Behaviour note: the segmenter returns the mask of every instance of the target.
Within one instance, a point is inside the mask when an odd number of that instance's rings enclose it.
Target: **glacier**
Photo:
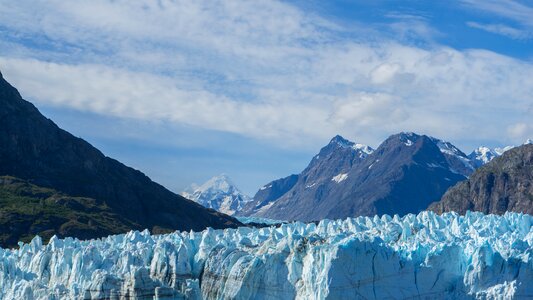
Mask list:
[[[417,215],[362,217],[306,223],[297,222],[262,228],[241,227],[236,229],[214,230],[209,228],[201,232],[178,232],[162,235],[152,235],[147,231],[136,231],[95,240],[83,241],[71,238],[59,239],[54,236],[46,246],[38,236],[28,244],[19,243],[19,249],[0,249],[0,299],[314,299],[403,299],[407,298],[482,299],[505,299],[533,297],[533,247],[532,215],[510,213],[500,216],[469,212],[463,216],[453,213],[447,213],[440,216],[430,212],[423,212]]]

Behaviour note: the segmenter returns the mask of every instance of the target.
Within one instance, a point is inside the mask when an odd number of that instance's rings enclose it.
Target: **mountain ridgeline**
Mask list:
[[[78,218],[70,224],[81,224],[85,227],[93,227],[91,231],[85,231],[84,238],[99,237],[114,233],[119,233],[134,229],[149,229],[155,232],[167,232],[173,230],[201,230],[207,227],[219,228],[234,227],[240,224],[236,219],[212,210],[205,209],[200,205],[173,193],[153,181],[142,173],[106,156],[87,142],[68,133],[46,118],[30,103],[22,99],[18,91],[7,82],[0,73],[0,176],[11,176],[17,180],[32,185],[34,190],[40,188],[49,189],[48,194],[37,197],[31,193],[23,193],[25,198],[33,198],[44,206],[51,205],[54,192],[65,197],[74,197],[77,202],[90,201],[94,206],[109,212],[108,216],[121,225],[113,227],[106,226],[98,227],[96,222],[89,223],[89,219]],[[20,228],[10,228],[11,232],[36,233],[43,231],[64,236],[56,227],[32,226],[43,214],[29,214],[20,209],[17,214],[7,214],[3,205],[0,209],[1,220],[5,224],[17,224],[14,219],[25,213],[25,218],[33,219],[23,224],[19,224]],[[7,189],[4,194],[9,192],[11,200],[20,195],[20,189]],[[16,201],[10,201],[11,205],[25,205]],[[54,207],[61,204],[54,202]]]
[[[440,199],[447,189],[458,182],[466,179],[475,169],[468,156],[451,144],[432,137],[410,133],[401,133],[389,137],[375,150],[367,146],[351,142],[339,136],[334,137],[311,161],[309,165],[302,173],[271,182],[260,189],[252,201],[238,215],[262,217],[283,220],[313,221],[326,218],[333,219],[365,215],[399,214],[416,213],[426,209],[429,204]]]
[[[480,211],[486,214],[502,214],[507,211],[520,212],[529,214],[533,214],[533,144],[526,144],[507,151],[500,156],[495,158],[475,171],[467,180],[459,183],[447,191],[439,202],[432,204],[429,209],[439,213],[454,211],[463,214],[467,211]]]

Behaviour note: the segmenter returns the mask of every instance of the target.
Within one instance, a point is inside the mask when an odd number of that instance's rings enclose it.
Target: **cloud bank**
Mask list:
[[[533,122],[530,118],[533,100],[533,64],[485,50],[471,49],[461,51],[438,44],[421,46],[375,33],[369,37],[370,28],[348,28],[284,2],[272,1],[106,1],[23,1],[0,1],[0,30],[4,36],[0,41],[0,71],[21,90],[25,97],[40,104],[72,108],[116,117],[169,122],[234,133],[283,145],[314,144],[338,133],[374,145],[387,135],[401,130],[416,131],[454,140],[473,138],[481,140],[498,140],[517,143],[533,135]],[[417,32],[432,32],[431,28]]]

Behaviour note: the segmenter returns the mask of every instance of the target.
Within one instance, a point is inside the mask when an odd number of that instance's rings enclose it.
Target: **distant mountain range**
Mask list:
[[[229,215],[233,215],[237,211],[241,211],[247,203],[252,200],[250,197],[244,194],[239,190],[228,176],[224,174],[212,178],[200,186],[193,185],[180,194],[184,197],[190,199],[208,208],[211,208]]]
[[[261,187],[254,197],[235,215],[263,217],[275,219],[309,221],[327,218],[341,218],[360,215],[416,213],[427,208],[429,204],[440,199],[447,189],[471,175],[478,167],[490,161],[512,147],[492,149],[481,147],[467,155],[451,143],[432,137],[410,133],[401,133],[389,137],[375,150],[368,146],[349,141],[340,136],[334,137],[311,161],[309,165],[302,173],[273,181]]]
[[[0,207],[0,246],[10,246],[20,238],[37,234],[67,236],[86,238],[100,237],[115,233],[120,233],[133,229],[149,229],[155,233],[179,230],[201,230],[207,227],[220,228],[233,227],[241,225],[236,219],[215,211],[207,209],[196,203],[173,193],[153,181],[142,173],[106,156],[87,142],[68,133],[46,118],[30,103],[22,99],[18,91],[7,82],[0,73],[0,176],[4,176],[0,185],[0,197],[4,202]],[[92,218],[97,213],[101,218]]]
[[[502,214],[508,211],[528,213],[533,215],[533,144],[529,143],[522,146],[510,149],[500,156],[495,158],[475,171],[467,180],[459,183],[447,191],[440,201],[431,205],[430,209],[439,213],[453,211],[464,214],[467,210],[476,211],[480,211],[487,214]]]

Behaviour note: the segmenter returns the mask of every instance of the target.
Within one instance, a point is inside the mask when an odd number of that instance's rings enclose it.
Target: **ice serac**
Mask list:
[[[200,186],[193,186],[187,191],[182,192],[181,195],[186,198],[190,199],[208,208],[211,208],[229,215],[233,215],[237,212],[243,209],[246,204],[251,201],[251,198],[241,192],[226,173],[212,178]]]
[[[529,215],[510,213],[501,216],[467,213],[464,217],[450,212],[439,216],[431,212],[423,212],[417,215],[350,218],[336,221],[324,220],[316,224],[293,223],[259,229],[243,227],[237,229],[215,230],[210,229],[200,232],[177,232],[165,235],[150,235],[148,231],[131,233],[90,241],[54,238],[45,246],[38,237],[16,250],[0,249],[0,299],[96,299],[127,298],[164,299],[439,299],[522,299],[533,296],[533,218]]]

